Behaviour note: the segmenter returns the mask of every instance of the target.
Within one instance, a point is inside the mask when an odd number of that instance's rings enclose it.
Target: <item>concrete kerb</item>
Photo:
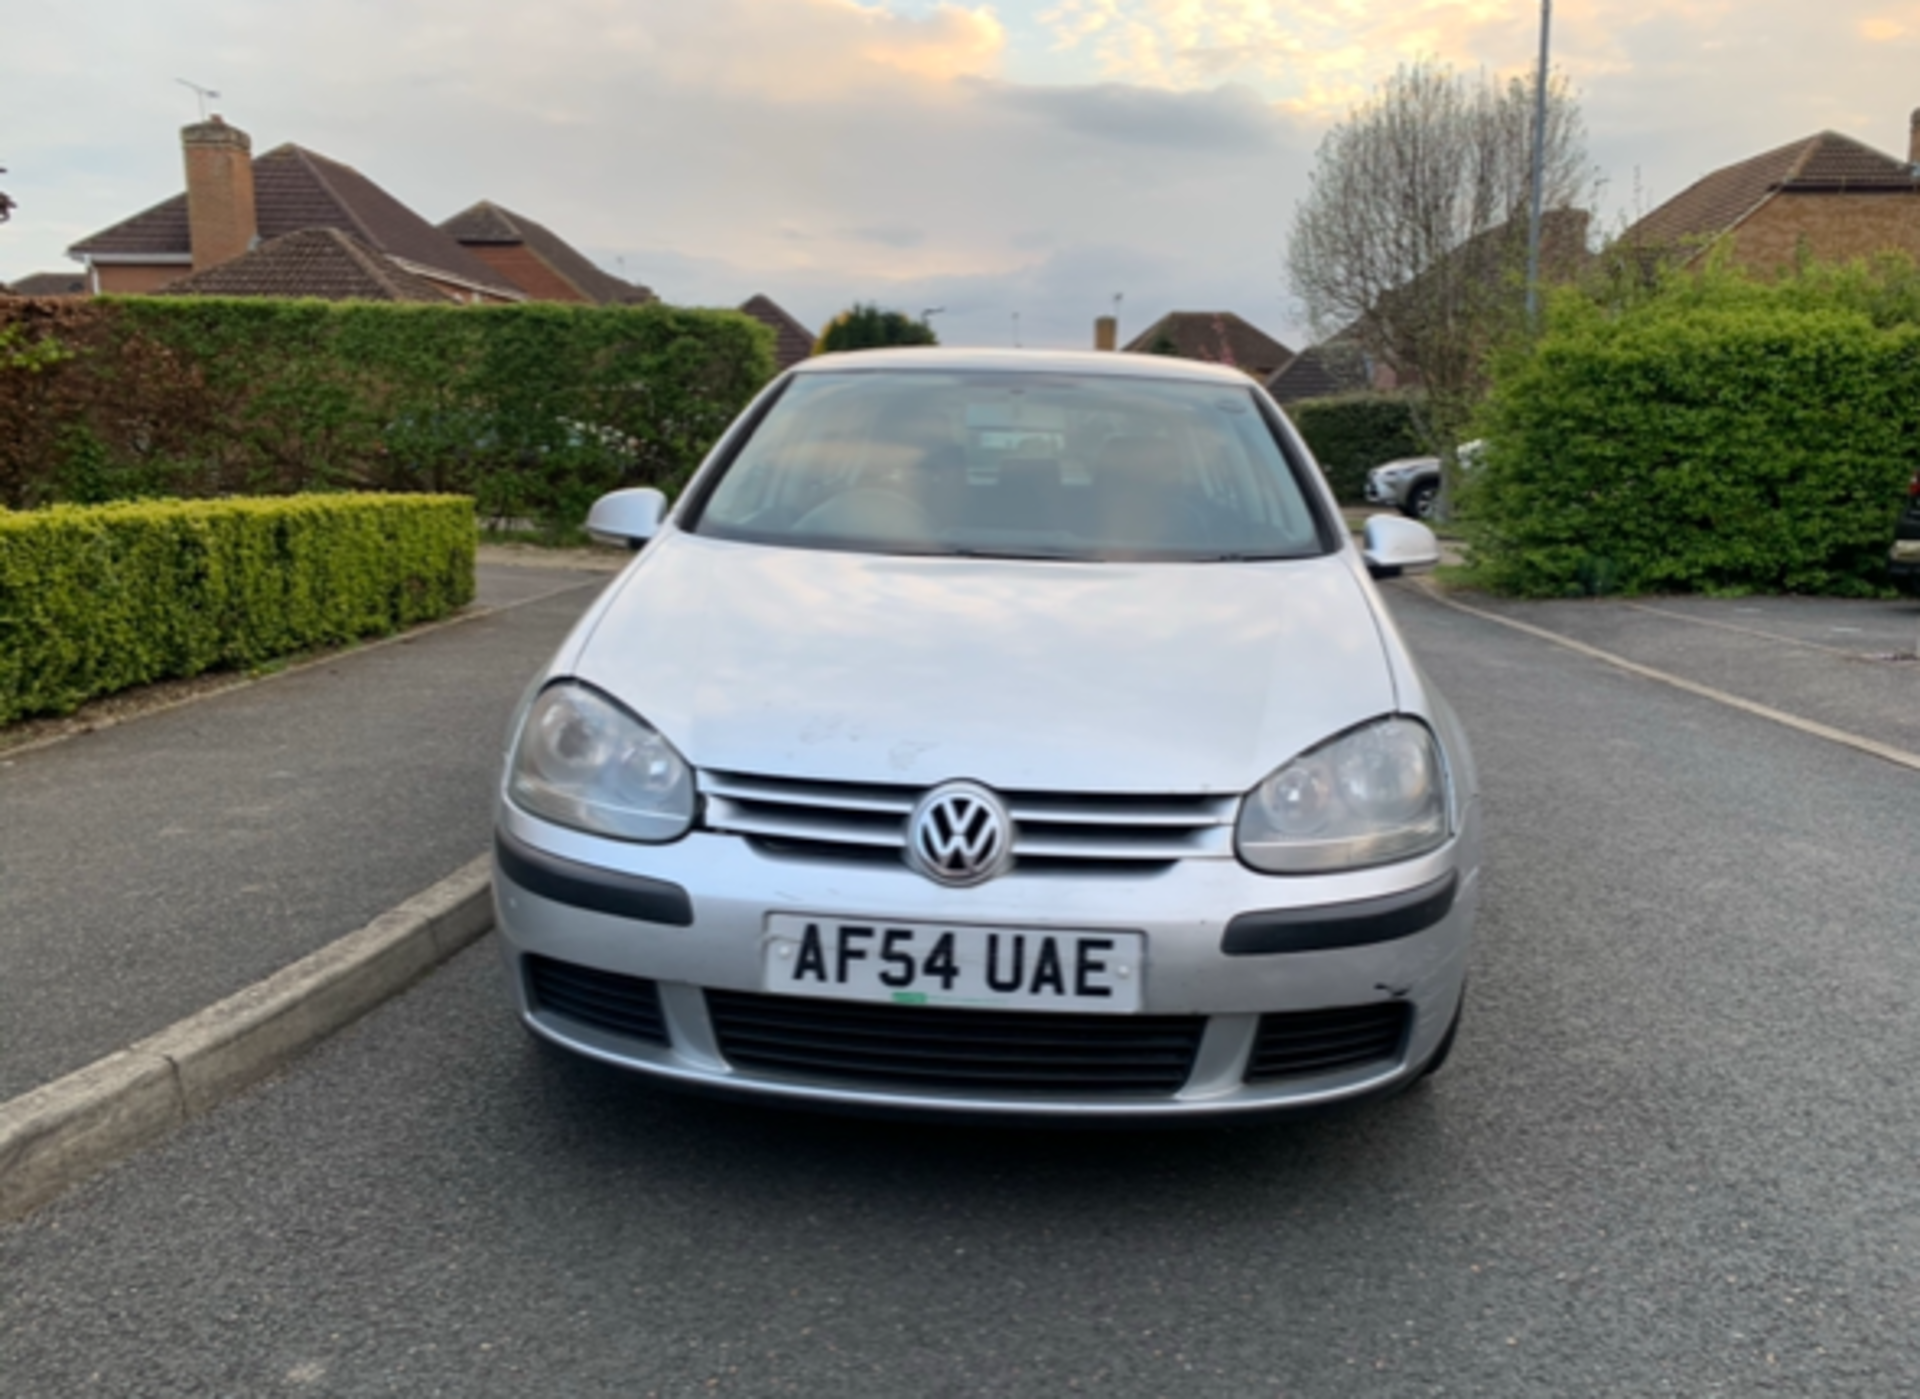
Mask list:
[[[170,1132],[273,1073],[290,1060],[410,985],[443,960],[480,937],[492,924],[489,884],[490,856],[484,855],[354,932],[206,1009],[50,1084],[0,1105],[0,1220],[17,1218],[77,1183]]]

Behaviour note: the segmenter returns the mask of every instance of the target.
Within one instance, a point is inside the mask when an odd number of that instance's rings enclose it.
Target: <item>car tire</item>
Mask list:
[[[1437,483],[1425,482],[1414,487],[1408,494],[1403,511],[1411,518],[1425,522],[1434,519],[1439,488]]]

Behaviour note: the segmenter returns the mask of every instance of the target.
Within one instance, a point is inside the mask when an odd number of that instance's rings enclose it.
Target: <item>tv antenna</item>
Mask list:
[[[177,82],[192,89],[198,99],[200,120],[204,122],[208,115],[207,105],[209,99],[220,99],[221,93],[185,79],[176,78]]]

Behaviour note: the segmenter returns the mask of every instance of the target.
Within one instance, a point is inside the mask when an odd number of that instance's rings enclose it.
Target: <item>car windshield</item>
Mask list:
[[[797,376],[728,465],[690,526],[698,534],[745,541],[875,553],[1092,560],[1196,560],[1301,557],[1325,552],[1315,516],[1250,387],[1098,374],[847,370]]]

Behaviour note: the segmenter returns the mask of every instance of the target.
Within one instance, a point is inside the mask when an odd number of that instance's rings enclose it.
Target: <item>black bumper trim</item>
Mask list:
[[[496,831],[495,865],[508,880],[539,897],[590,911],[675,927],[687,927],[693,924],[692,900],[685,889],[671,882],[602,870],[541,852],[503,832]]]
[[[1228,923],[1220,948],[1226,956],[1255,956],[1333,950],[1392,941],[1414,935],[1439,922],[1451,910],[1457,890],[1457,873],[1450,872],[1436,881],[1403,893],[1337,905],[1242,913]]]

